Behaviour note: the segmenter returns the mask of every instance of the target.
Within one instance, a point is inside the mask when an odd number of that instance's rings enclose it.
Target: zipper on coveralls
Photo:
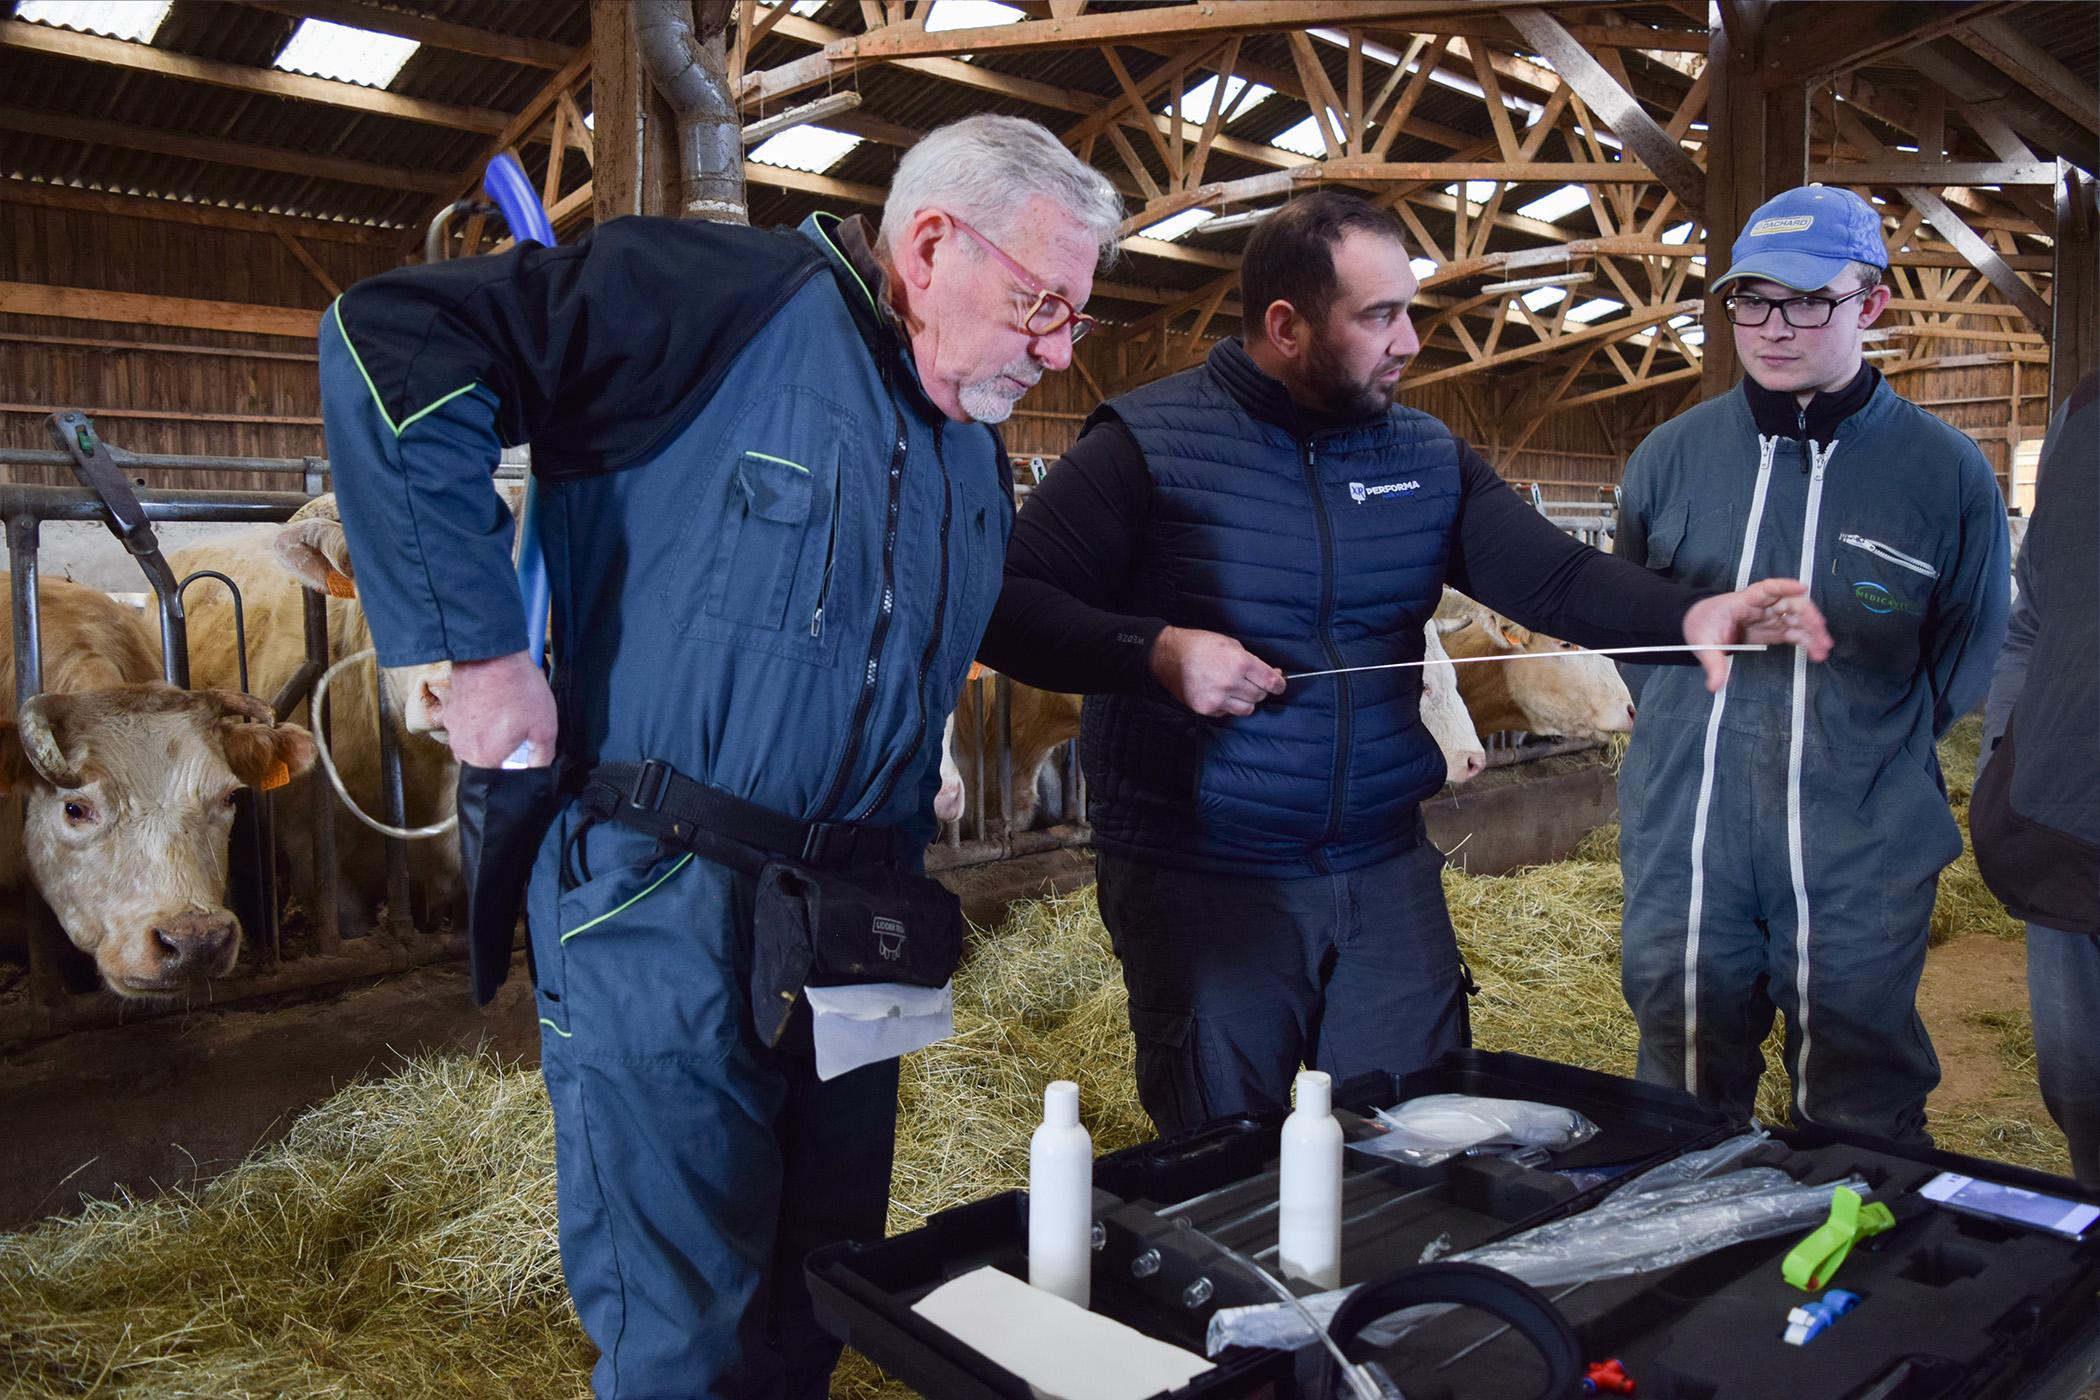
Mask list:
[[[836,772],[813,820],[829,820],[841,799],[861,746],[862,731],[873,708],[881,654],[895,605],[894,551],[899,531],[901,503],[901,473],[909,440],[901,405],[897,404],[887,361],[882,366],[883,387],[891,398],[895,420],[895,441],[888,474],[887,503],[882,558],[882,587],[878,615],[870,638],[861,691],[848,729],[847,744]]]
[[[843,503],[842,481],[835,479],[834,497],[831,508],[826,556],[817,600],[810,628],[810,637],[820,638],[829,586],[833,576],[838,532],[838,519]]]
[[[1346,664],[1333,642],[1331,628],[1335,588],[1332,528],[1325,499],[1320,488],[1312,442],[1309,438],[1302,443],[1302,459],[1305,481],[1313,502],[1321,550],[1321,596],[1318,625],[1321,642],[1330,667],[1341,668]],[[1324,847],[1337,839],[1341,830],[1353,707],[1348,675],[1336,676],[1339,686],[1337,724],[1337,747],[1332,776],[1328,825],[1320,844]]]
[[[1838,536],[1839,542],[1861,550],[1888,563],[1934,579],[1939,577],[1938,570],[1924,561],[1915,558],[1878,541],[1852,533],[1845,533]]]
[[[952,501],[944,449],[944,423],[936,422],[934,429],[936,459],[941,468],[943,507],[939,531],[940,566],[932,629],[928,645],[922,653],[917,671],[918,725],[911,742],[876,795],[854,817],[862,821],[886,803],[925,741],[929,719],[926,702],[926,681],[943,638],[950,569],[949,547]]]

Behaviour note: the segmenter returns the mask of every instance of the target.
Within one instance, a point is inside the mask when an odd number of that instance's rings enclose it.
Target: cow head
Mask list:
[[[281,566],[308,588],[331,597],[355,601],[357,594],[353,566],[333,495],[323,495],[303,506],[279,531],[273,545]],[[425,734],[441,745],[449,742],[444,715],[451,691],[451,662],[440,661],[404,667],[383,668],[382,675],[392,703],[408,733]]]
[[[182,691],[157,682],[90,692],[33,696],[15,722],[0,721],[0,790],[27,793],[23,842],[35,882],[73,943],[94,957],[105,982],[122,997],[149,998],[179,993],[230,971],[238,955],[239,923],[223,903],[234,795],[242,786],[274,787],[312,766],[316,751],[311,735],[294,725],[273,725],[267,703],[232,691]]]
[[[1421,717],[1440,747],[1447,764],[1447,781],[1460,784],[1479,774],[1486,765],[1485,750],[1459,691],[1456,671],[1444,649],[1440,634],[1448,625],[1434,620],[1425,625],[1425,664],[1422,669]]]
[[[1497,650],[1555,659],[1510,663],[1508,681],[1511,698],[1525,715],[1529,732],[1593,740],[1633,729],[1635,709],[1630,693],[1613,662],[1564,640],[1531,631],[1492,613],[1483,627]]]
[[[946,721],[942,741],[940,764],[941,784],[935,800],[935,815],[938,820],[944,822],[958,821],[963,813],[965,802],[965,786],[960,768],[955,757],[955,717],[952,711]]]

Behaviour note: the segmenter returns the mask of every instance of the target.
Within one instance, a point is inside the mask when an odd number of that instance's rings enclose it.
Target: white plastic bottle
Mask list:
[[[1092,1231],[1093,1151],[1090,1135],[1079,1121],[1079,1087],[1072,1081],[1055,1081],[1046,1087],[1044,1118],[1031,1140],[1029,1207],[1029,1282],[1082,1307],[1089,1305]]]
[[[1340,1287],[1340,1269],[1343,1130],[1331,1111],[1331,1079],[1327,1073],[1307,1070],[1296,1076],[1296,1108],[1283,1124],[1280,1165],[1278,1262],[1283,1273],[1327,1290]]]

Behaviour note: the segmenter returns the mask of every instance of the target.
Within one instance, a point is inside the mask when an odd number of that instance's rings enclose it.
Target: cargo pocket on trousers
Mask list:
[[[1194,1013],[1190,1010],[1147,1007],[1132,1002],[1128,1013],[1136,1044],[1136,1077],[1140,1100],[1165,1135],[1200,1124],[1212,1117],[1203,1088]]]

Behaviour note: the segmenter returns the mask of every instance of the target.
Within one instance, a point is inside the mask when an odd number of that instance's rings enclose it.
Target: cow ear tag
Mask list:
[[[280,761],[264,775],[258,785],[258,790],[266,792],[288,785],[291,779],[290,771],[287,762]]]
[[[357,597],[356,585],[351,577],[329,566],[327,570],[326,581],[328,595],[335,598],[352,599]]]

